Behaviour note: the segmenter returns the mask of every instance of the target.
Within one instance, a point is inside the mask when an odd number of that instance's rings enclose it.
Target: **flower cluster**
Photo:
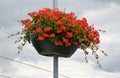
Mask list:
[[[67,13],[57,10],[59,9],[53,10],[49,8],[45,8],[45,9],[40,10],[37,12],[31,12],[27,14],[31,17],[32,17],[32,19],[28,19],[22,20],[21,21],[24,26],[23,31],[27,33],[34,33],[38,35],[38,40],[51,39],[49,40],[53,41],[56,46],[62,46],[64,45],[69,46],[73,44],[80,47],[83,45],[87,48],[91,46],[92,45],[96,45],[100,43],[99,36],[99,32],[96,30],[95,30],[93,25],[91,26],[88,25],[86,18],[82,18],[81,20],[76,18],[75,14],[73,12]]]
[[[78,46],[78,47],[84,51],[85,55],[88,55],[88,51],[87,50],[88,48],[92,50],[92,53],[96,53],[95,54],[96,59],[98,59],[98,54],[97,56],[96,52],[98,49],[98,45],[100,42],[99,36],[99,31],[94,28],[94,25],[89,25],[86,19],[87,18],[77,19],[77,18],[73,12],[68,13],[61,11],[58,9],[52,10],[54,9],[46,8],[43,9],[36,12],[31,12],[27,14],[32,18],[30,19],[25,19],[20,21],[23,25],[23,29],[21,33],[24,36],[21,38],[25,43],[22,44],[22,46],[24,46],[26,42],[26,41],[30,42],[30,33],[33,33],[37,35],[38,37],[37,39],[41,41],[45,39],[49,39],[50,40],[57,46],[62,46],[64,45],[68,47],[72,45]],[[20,47],[19,47],[20,49],[22,48]]]

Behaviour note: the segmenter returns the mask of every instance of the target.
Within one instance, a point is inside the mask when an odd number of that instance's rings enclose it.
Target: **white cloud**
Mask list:
[[[120,42],[120,35],[119,37],[120,30],[119,32],[120,26],[119,28],[120,22],[119,23],[120,17],[120,10],[119,0],[99,0],[101,1],[93,0],[94,1],[88,0],[81,1],[79,0],[73,1],[65,0],[67,1],[62,0],[62,1],[59,0],[60,3],[58,4],[60,9],[62,8],[62,9],[66,8],[66,10],[70,11],[74,11],[75,13],[81,17],[83,17],[83,16],[87,18],[89,23],[91,24],[95,24],[96,28],[101,28],[107,31],[104,35],[104,33],[101,34],[101,47],[105,49],[109,54],[110,55],[106,58],[107,57],[102,57],[100,61],[103,65],[103,69],[100,70],[98,67],[96,70],[96,64],[94,64],[93,60],[88,64],[84,63],[84,54],[80,51],[82,50],[77,50],[75,54],[69,59],[62,58],[59,63],[60,65],[59,67],[60,73],[70,77],[71,78],[120,78],[120,64],[118,60],[120,56],[119,50]],[[7,39],[8,34],[15,32],[21,28],[17,22],[16,24],[16,20],[18,20],[27,16],[28,11],[32,11],[31,10],[35,11],[43,7],[51,7],[52,9],[52,1],[44,0],[37,1],[37,0],[32,1],[28,0],[22,0],[18,1],[14,0],[6,1],[7,0],[2,1],[0,0],[0,5],[1,15],[0,22],[1,20],[0,29],[0,39],[0,55],[7,56],[14,58],[16,58],[16,60],[23,60],[23,62],[29,63],[39,67],[49,69],[47,70],[52,70],[52,58],[47,58],[43,56],[39,56],[35,50],[31,45],[27,45],[23,50],[23,52],[19,55],[17,54],[17,50],[16,46],[13,40],[16,38]],[[7,74],[13,78],[53,78],[51,73],[41,70],[40,70],[30,67],[13,62],[8,61],[1,59],[0,60],[0,71],[4,73],[2,74]],[[65,78],[63,77],[59,76],[61,77],[59,78]],[[4,31],[6,32],[1,32]],[[110,71],[112,72],[107,72]]]
[[[120,20],[120,14],[119,16],[120,11],[119,8],[120,10],[120,5],[119,5],[115,3],[112,3],[108,4],[104,7],[100,9],[90,10],[86,11],[81,15],[79,16],[84,16],[92,23],[104,25],[102,24],[108,24],[108,25],[115,22],[116,20],[117,22],[119,18]]]
[[[115,33],[111,34],[105,34],[104,36],[104,32],[101,37],[101,42],[105,44],[110,44],[112,41],[112,44],[116,44],[120,43],[120,36],[117,35],[119,34],[113,34]]]
[[[109,72],[103,71],[99,69],[97,69],[97,70],[93,68],[94,67],[89,64],[83,63],[73,60],[72,60],[63,58],[59,60],[59,73],[63,75],[68,76],[70,78],[81,78],[79,77],[84,78],[118,78],[120,77],[119,73],[120,75],[120,72]],[[16,78],[39,78],[37,77],[42,78],[54,78],[52,77],[53,73],[50,73],[43,70],[38,69],[22,64],[21,64],[14,62],[9,62],[11,63],[11,67],[13,68],[15,68],[7,73],[7,75],[8,73],[10,77],[14,78],[18,77]],[[34,62],[30,62],[22,61],[28,64],[31,64],[38,67],[46,69],[52,71],[52,61],[50,60],[46,61],[39,61],[35,63]],[[66,78],[64,77],[63,77],[59,75],[59,78]]]
[[[72,78],[81,78],[79,77],[84,78],[119,78],[120,76],[119,74],[120,74],[120,73],[112,73],[106,72],[101,70],[97,70],[93,69],[94,68],[90,65],[85,63],[81,63],[76,61],[70,60],[71,61],[67,60],[64,60],[64,63],[62,60],[62,66],[60,66],[64,68],[62,68],[63,70],[62,71],[64,74],[65,72],[67,76],[67,73],[69,77],[70,76]]]

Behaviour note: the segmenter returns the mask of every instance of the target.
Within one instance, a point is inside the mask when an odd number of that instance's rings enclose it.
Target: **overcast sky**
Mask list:
[[[96,65],[96,61],[95,60],[92,56],[88,56],[89,60],[89,63],[85,63],[83,51],[78,49],[75,53],[71,58],[59,58],[59,73],[63,75],[67,76],[70,78],[120,78],[120,35],[119,37],[120,31],[120,0],[58,0],[58,7],[61,11],[62,10],[66,9],[67,12],[71,12],[69,11],[75,12],[78,18],[86,17],[90,25],[93,24],[95,25],[95,28],[100,29],[106,30],[106,33],[100,33],[101,35],[101,41],[100,48],[104,50],[108,53],[109,57],[106,57],[100,53],[100,62],[102,66],[102,68],[100,68]],[[53,78],[52,76],[53,74],[49,72],[39,69],[40,68],[46,69],[50,71],[54,70],[53,69],[53,58],[51,57],[45,57],[38,54],[37,54],[36,50],[32,47],[32,44],[27,44],[24,48],[22,52],[18,56],[17,49],[17,44],[14,44],[14,40],[18,37],[15,37],[8,39],[7,36],[18,31],[19,29],[20,31],[22,27],[21,24],[16,20],[19,20],[27,18],[27,13],[32,11],[36,11],[43,8],[48,7],[52,8],[53,2],[52,0],[0,0],[0,78],[6,78],[10,77],[11,78]],[[11,61],[1,57],[2,56],[14,59],[18,61],[21,61],[25,63],[33,65],[39,67],[37,68]],[[65,78],[67,77],[59,76],[59,78]]]

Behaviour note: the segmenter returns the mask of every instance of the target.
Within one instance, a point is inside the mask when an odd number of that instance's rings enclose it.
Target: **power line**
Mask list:
[[[9,33],[3,30],[0,30],[0,32],[5,33],[3,34],[11,35]]]
[[[42,68],[29,64],[19,61],[9,58],[4,56],[0,56],[2,58],[12,61],[22,64],[32,67],[38,69],[48,72],[53,73],[53,72],[46,69]],[[71,78],[62,74],[58,74],[61,76],[67,78]],[[9,76],[9,78],[10,78],[10,77]]]
[[[11,78],[9,76],[3,75],[0,74],[0,76],[6,78]]]

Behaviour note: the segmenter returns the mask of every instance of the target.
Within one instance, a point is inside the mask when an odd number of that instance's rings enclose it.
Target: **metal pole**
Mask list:
[[[54,72],[53,73],[54,77],[52,78],[58,78],[58,56],[56,55],[52,56],[54,57],[53,61],[54,60],[53,64],[54,62],[53,66],[54,64],[54,69],[53,70]],[[53,9],[56,9],[57,7],[57,0],[53,0]]]
[[[58,56],[56,55],[54,55],[54,78],[58,78]]]
[[[57,0],[53,0],[53,9],[56,9],[57,7]]]

